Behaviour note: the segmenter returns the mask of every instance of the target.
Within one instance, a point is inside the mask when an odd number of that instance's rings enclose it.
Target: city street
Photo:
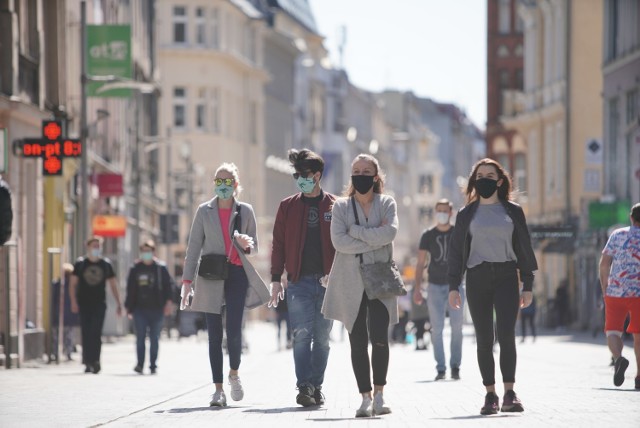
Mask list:
[[[471,327],[466,325],[460,381],[433,381],[435,371],[431,347],[426,351],[415,351],[412,345],[392,345],[391,360],[385,396],[393,414],[366,420],[355,420],[354,415],[360,401],[350,363],[347,335],[341,342],[339,329],[333,332],[333,342],[323,390],[327,399],[326,405],[318,408],[303,408],[295,404],[296,388],[291,350],[277,351],[275,325],[268,323],[247,323],[246,335],[250,351],[244,355],[240,372],[245,390],[245,399],[239,402],[231,401],[227,388],[228,408],[209,408],[208,403],[212,388],[208,362],[206,333],[180,340],[162,337],[157,376],[139,375],[132,371],[135,362],[134,339],[131,335],[103,345],[102,362],[103,370],[99,375],[85,374],[77,361],[51,365],[36,365],[18,370],[0,370],[0,423],[1,427],[174,426],[257,426],[264,427],[303,426],[438,426],[511,426],[640,427],[640,391],[634,390],[635,369],[631,342],[626,342],[624,353],[631,361],[624,384],[619,389],[613,386],[609,356],[602,333],[595,340],[588,334],[568,335],[549,334],[540,336],[536,342],[517,343],[519,355],[516,390],[526,407],[523,414],[500,414],[486,418],[479,415],[484,393],[475,359],[475,345]],[[500,384],[498,394],[504,393]],[[229,363],[225,359],[225,373]]]

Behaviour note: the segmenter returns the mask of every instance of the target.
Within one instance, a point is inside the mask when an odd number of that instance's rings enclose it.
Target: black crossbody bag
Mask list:
[[[231,252],[233,248],[233,236],[232,234],[229,255],[211,254],[201,255],[198,271],[198,275],[207,280],[226,280],[228,277]],[[240,206],[238,203],[236,211],[237,214],[234,223],[234,230],[239,232],[241,223],[240,218]]]

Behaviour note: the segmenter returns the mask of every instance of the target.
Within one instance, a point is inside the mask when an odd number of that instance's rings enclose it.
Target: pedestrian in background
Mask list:
[[[477,341],[477,358],[486,392],[485,401],[480,413],[484,415],[495,414],[499,408],[499,400],[495,387],[495,365],[493,353],[494,334],[493,315],[495,309],[497,338],[500,346],[500,366],[505,390],[501,412],[521,412],[525,409],[514,391],[516,360],[515,327],[519,308],[528,307],[532,301],[533,272],[538,268],[531,242],[524,213],[521,207],[510,200],[512,187],[509,175],[499,163],[486,157],[475,164],[468,179],[466,191],[467,203],[458,213],[450,247],[448,272],[449,282],[449,303],[452,308],[462,308],[462,299],[459,289],[465,270],[467,299]],[[519,281],[523,282],[523,290],[520,294]]]
[[[424,333],[428,331],[431,335],[431,328],[426,296],[423,296],[422,302],[418,305],[412,297],[411,299],[411,305],[410,318],[412,322],[415,336],[415,350],[420,351],[428,349],[427,341],[424,337]],[[407,295],[413,296],[413,293]]]
[[[71,311],[80,315],[82,338],[82,347],[83,355],[82,362],[85,366],[85,373],[91,372],[95,374],[99,373],[101,369],[100,356],[101,356],[102,332],[107,305],[106,300],[106,286],[108,282],[117,304],[116,313],[118,317],[122,315],[122,307],[115,273],[110,260],[102,256],[102,238],[95,236],[88,239],[86,244],[87,250],[87,255],[78,259],[74,266],[73,272],[70,279],[69,294],[71,301]]]
[[[535,317],[536,311],[536,300],[534,296],[530,305],[526,307],[520,309],[521,337],[521,343],[524,343],[527,334],[526,332],[527,328],[526,327],[528,323],[530,328],[533,340],[535,343],[536,337]]]
[[[367,417],[391,413],[390,408],[385,405],[383,391],[386,384],[389,361],[389,325],[399,323],[398,298],[368,299],[360,271],[360,263],[367,264],[391,261],[393,254],[393,242],[398,230],[398,222],[396,202],[391,196],[384,194],[384,175],[376,158],[367,154],[360,154],[353,160],[351,182],[342,198],[335,201],[332,212],[331,239],[337,251],[328,281],[328,286],[322,310],[325,317],[342,322],[349,333],[352,365],[359,392],[362,396],[362,402],[356,413],[356,417]],[[371,358],[368,349],[369,341],[372,345]],[[373,389],[370,373],[373,372]]]
[[[329,341],[332,322],[324,317],[320,312],[325,294],[323,279],[330,271],[335,251],[330,237],[331,211],[335,196],[322,190],[320,183],[324,169],[324,161],[319,155],[308,149],[297,150],[291,149],[288,153],[290,163],[294,169],[293,177],[300,192],[281,201],[277,213],[273,230],[271,265],[271,297],[270,306],[276,306],[284,297],[284,289],[281,280],[283,272],[287,271],[287,303],[290,323],[293,334],[293,351],[298,391],[296,402],[304,407],[324,404],[325,398],[321,391],[330,348]]]
[[[74,267],[71,263],[63,263],[62,269],[63,277],[54,282],[53,286],[52,301],[52,322],[53,348],[55,351],[58,347],[58,335],[60,307],[60,292],[63,291],[63,352],[69,362],[73,359],[71,355],[75,350],[75,343],[76,327],[80,325],[78,314],[71,311],[70,284],[70,280]]]
[[[451,379],[460,380],[460,368],[462,356],[462,345],[463,309],[465,292],[462,284],[457,288],[461,298],[461,304],[459,308],[453,308],[448,305],[449,290],[447,272],[450,241],[454,228],[450,223],[453,205],[448,199],[440,199],[435,206],[436,224],[423,233],[420,240],[416,268],[416,287],[414,288],[413,299],[416,304],[421,304],[423,299],[422,292],[422,282],[424,269],[428,266],[427,272],[428,276],[427,301],[431,326],[431,337],[437,373],[435,379],[436,381],[446,379],[446,362],[444,349],[443,334],[447,310],[449,314],[449,321],[451,329],[450,356]]]
[[[223,352],[222,348],[223,330],[222,310],[225,305],[225,323],[226,339],[230,368],[228,378],[231,387],[230,396],[235,401],[243,400],[244,392],[238,372],[241,361],[243,316],[245,307],[251,309],[269,302],[269,291],[247,256],[258,251],[258,242],[255,216],[252,206],[237,199],[242,190],[238,169],[234,163],[223,163],[216,171],[213,183],[216,196],[199,206],[194,216],[189,236],[183,273],[181,307],[187,307],[192,293],[191,310],[205,313],[209,344],[209,357],[215,391],[210,399],[210,406],[226,406],[227,402],[223,387]],[[227,255],[228,275],[225,280],[210,280],[200,276],[196,276],[201,256],[210,254]]]
[[[599,277],[605,304],[605,330],[608,346],[614,358],[614,386],[621,386],[625,379],[625,372],[630,362],[622,356],[623,344],[622,336],[626,317],[631,316],[627,331],[633,335],[635,356],[637,368],[635,380],[635,389],[640,389],[640,202],[632,207],[630,214],[631,226],[617,229],[611,234],[602,253],[599,269]]]
[[[159,339],[163,323],[164,316],[172,312],[172,292],[174,284],[164,262],[155,257],[155,241],[147,240],[140,247],[140,258],[130,269],[127,281],[127,292],[125,300],[125,307],[130,318],[134,319],[136,338],[136,345],[137,363],[133,370],[142,375],[146,350],[145,341],[148,334],[150,347],[150,373],[155,375],[157,368],[156,364],[159,348]]]
[[[274,309],[276,313],[276,317],[278,350],[281,350],[282,339],[283,335],[285,338],[285,343],[286,349],[292,349],[292,334],[290,326],[287,303],[286,291],[285,289],[285,294],[282,300]]]

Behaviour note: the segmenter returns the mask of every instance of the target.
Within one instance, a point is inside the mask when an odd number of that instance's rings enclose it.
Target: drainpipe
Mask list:
[[[567,220],[571,218],[571,172],[571,144],[570,140],[571,134],[571,104],[570,100],[571,92],[571,56],[570,52],[571,42],[571,19],[572,1],[566,1],[566,12],[565,39],[566,43],[565,52],[566,69],[565,96],[565,115],[566,119],[565,130],[566,152],[565,161],[565,181],[566,211],[565,216]]]

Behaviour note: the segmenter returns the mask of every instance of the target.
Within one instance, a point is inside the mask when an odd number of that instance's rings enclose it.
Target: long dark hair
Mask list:
[[[375,175],[373,176],[378,176],[378,181],[374,182],[373,189],[374,193],[382,194],[384,191],[384,181],[385,177],[384,173],[381,169],[378,160],[373,156],[369,154],[358,154],[351,163],[352,167],[357,161],[361,160],[365,160],[371,163],[375,168]],[[356,191],[352,183],[349,179],[349,183],[343,195],[350,197],[355,195]]]
[[[475,201],[480,198],[475,189],[477,180],[476,178],[477,172],[480,166],[487,165],[493,166],[496,170],[498,177],[498,181],[502,179],[502,183],[497,190],[499,200],[510,200],[512,197],[512,184],[511,179],[508,173],[499,162],[489,158],[484,158],[475,163],[469,176],[465,194],[466,194],[467,204]]]

